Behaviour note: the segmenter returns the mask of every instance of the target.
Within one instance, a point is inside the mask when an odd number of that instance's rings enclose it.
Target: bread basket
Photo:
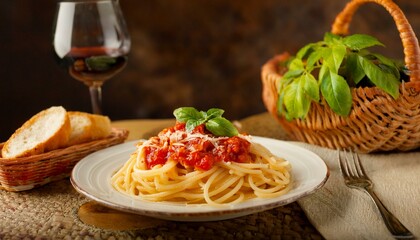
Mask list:
[[[80,144],[70,146],[66,148],[55,150],[41,154],[25,157],[10,159],[4,158],[0,158],[0,189],[4,189],[8,191],[22,191],[32,189],[46,184],[55,181],[62,179],[69,176],[75,164],[84,157],[94,152],[105,148],[114,145],[124,142],[128,135],[128,131],[124,129],[119,129],[113,128],[110,136],[106,138]],[[0,151],[4,144],[3,142],[0,146]]]
[[[409,81],[400,83],[400,95],[396,100],[388,94],[376,87],[366,87],[352,88],[352,109],[349,116],[345,117],[335,114],[322,99],[317,103],[313,102],[306,118],[288,121],[283,117],[278,115],[277,109],[278,91],[277,87],[287,69],[282,65],[290,56],[286,53],[275,56],[263,65],[261,74],[263,89],[262,97],[266,108],[279,122],[292,139],[334,149],[346,149],[350,148],[358,152],[365,153],[383,151],[406,151],[418,148],[420,144],[420,53],[418,41],[409,23],[400,8],[390,0],[353,0],[346,5],[342,12],[338,14],[332,26],[332,33],[339,35],[348,35],[350,23],[355,12],[361,5],[372,2],[383,6],[393,18],[400,34],[405,56],[405,65],[410,73]]]

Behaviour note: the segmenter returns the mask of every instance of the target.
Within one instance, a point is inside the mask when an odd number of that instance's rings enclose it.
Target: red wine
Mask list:
[[[93,84],[102,84],[102,82],[112,77],[119,72],[125,67],[127,60],[127,55],[121,55],[119,56],[111,49],[100,47],[88,47],[84,48],[72,48],[65,56],[61,58],[56,55],[59,63],[61,65],[68,69],[70,75],[78,80],[83,82],[89,86]]]

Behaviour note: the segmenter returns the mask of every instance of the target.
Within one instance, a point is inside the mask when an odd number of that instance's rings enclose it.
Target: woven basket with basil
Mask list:
[[[268,111],[274,116],[293,139],[335,149],[352,149],[358,152],[397,151],[407,151],[420,147],[420,52],[417,38],[401,9],[392,0],[352,0],[337,16],[333,24],[331,33],[327,33],[322,41],[306,45],[293,56],[285,53],[273,57],[262,67],[263,101]],[[360,34],[349,35],[349,25],[356,10],[362,5],[371,2],[383,6],[393,17],[401,38],[405,59],[400,63],[382,55],[370,52],[368,48],[382,44],[372,36]]]

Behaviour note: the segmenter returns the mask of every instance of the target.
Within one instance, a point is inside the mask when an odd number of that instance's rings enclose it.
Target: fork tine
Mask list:
[[[358,178],[360,177],[359,170],[356,162],[357,162],[355,154],[354,154],[350,149],[348,153],[346,150],[346,157],[350,171],[349,171],[351,174],[351,176]]]
[[[347,150],[344,150],[348,171],[348,175],[353,178],[355,177],[359,177],[359,175],[357,171],[357,168],[355,164],[355,160],[351,150],[350,149],[348,153]]]
[[[348,164],[346,163],[347,161],[343,159],[342,155],[340,150],[337,150],[338,154],[339,164],[340,169],[342,174],[346,176],[349,176],[348,168]],[[344,151],[345,153],[345,150]]]
[[[341,152],[340,149],[337,149],[338,158],[339,162],[338,160],[339,164],[339,167],[342,174],[344,170],[343,166],[344,168],[341,156]]]
[[[357,153],[353,153],[352,151],[353,159],[354,157],[354,162],[356,170],[357,173],[359,177],[361,177],[368,178],[368,177],[361,162],[359,155]]]

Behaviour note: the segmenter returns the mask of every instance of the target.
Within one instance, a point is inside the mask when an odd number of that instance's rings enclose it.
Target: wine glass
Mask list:
[[[57,3],[56,15],[54,20],[53,31],[53,45],[56,58],[59,64],[66,68],[72,77],[82,82],[89,87],[93,113],[98,114],[102,114],[101,103],[102,105],[102,95],[101,88],[105,80],[108,80],[119,72],[126,66],[127,56],[130,50],[131,43],[130,38],[123,15],[117,0],[90,0],[78,1],[62,1]]]

